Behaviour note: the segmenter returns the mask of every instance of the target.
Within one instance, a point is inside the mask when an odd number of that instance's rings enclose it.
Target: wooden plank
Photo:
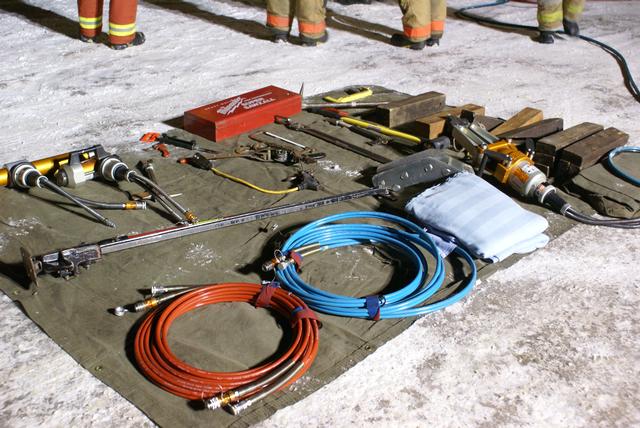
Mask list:
[[[569,162],[562,160],[558,160],[556,167],[554,170],[553,175],[557,183],[561,183],[572,178],[580,172],[580,168],[573,164]]]
[[[563,130],[563,119],[559,118],[550,118],[506,132],[498,135],[500,138],[521,139],[529,139],[537,140]]]
[[[380,124],[389,127],[396,127],[413,121],[439,111],[445,107],[445,95],[441,93],[431,91],[423,94],[392,102],[386,105],[377,107],[373,114],[373,119]]]
[[[604,130],[603,126],[593,123],[585,122],[562,131],[543,138],[536,142],[536,152],[548,154],[554,156],[564,148],[574,143],[598,132]]]
[[[617,147],[624,145],[628,141],[629,135],[615,128],[610,127],[575,143],[563,149],[560,155],[560,159],[577,166],[580,170],[595,164],[606,154],[611,150]]]
[[[535,163],[537,164],[534,165],[548,177],[546,178],[550,178],[552,175],[553,168],[547,165]]]
[[[541,164],[546,165],[552,168],[555,162],[555,157],[547,154],[543,154],[535,152],[533,159],[536,164]]]
[[[444,131],[446,123],[446,118],[449,116],[454,116],[459,117],[463,111],[470,111],[479,114],[484,114],[486,108],[473,104],[466,104],[459,107],[449,107],[428,116],[420,118],[411,123],[406,125],[415,135],[423,136],[432,139],[442,135]]]
[[[498,136],[499,135],[542,120],[543,119],[543,115],[542,111],[534,108],[526,107],[515,115],[510,118],[501,125],[490,131],[494,135]]]

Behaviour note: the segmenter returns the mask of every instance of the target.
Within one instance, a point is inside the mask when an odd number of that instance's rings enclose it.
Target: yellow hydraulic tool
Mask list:
[[[30,162],[37,170],[40,174],[45,175],[52,171],[61,169],[65,165],[69,164],[71,158],[77,157],[81,164],[83,172],[88,175],[93,173],[98,155],[98,151],[103,147],[99,146],[92,146],[92,147],[61,154],[37,160]],[[0,186],[6,186],[10,184],[9,173],[12,166],[17,163],[11,163],[0,169]]]
[[[522,152],[511,140],[499,139],[475,124],[468,125],[456,118],[450,118],[454,140],[464,148],[471,158],[471,162],[478,175],[482,175],[486,169],[501,183],[508,185],[524,197],[534,197],[541,184],[545,183],[547,179],[546,175],[535,166],[533,160],[533,147],[527,147],[527,153]],[[489,160],[493,161],[488,168]]]

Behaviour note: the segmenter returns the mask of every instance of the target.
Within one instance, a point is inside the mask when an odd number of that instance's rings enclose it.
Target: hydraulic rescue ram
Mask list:
[[[33,257],[28,250],[21,248],[23,260],[28,276],[32,283],[38,286],[37,277],[41,274],[49,274],[66,278],[78,275],[80,267],[86,267],[102,259],[103,255],[204,232],[307,210],[370,196],[384,196],[412,185],[434,182],[452,175],[465,168],[461,162],[439,155],[436,151],[426,150],[380,167],[373,179],[374,187],[293,204],[282,205],[249,212],[152,231],[135,235],[126,235],[91,244],[84,244],[76,247],[54,251]]]

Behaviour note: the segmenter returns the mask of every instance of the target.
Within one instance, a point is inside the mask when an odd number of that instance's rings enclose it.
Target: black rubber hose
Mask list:
[[[640,91],[631,73],[625,58],[619,51],[608,45],[595,39],[585,36],[579,34],[578,38],[595,45],[598,46],[614,57],[621,69],[625,85],[630,93],[637,102],[640,102]],[[534,31],[539,31],[538,27],[503,22],[469,13],[466,12],[469,10],[494,6],[503,5],[509,2],[509,0],[497,0],[499,1],[472,6],[464,7],[455,12],[455,16],[465,19],[490,25],[508,28],[529,30]],[[554,31],[558,34],[567,34],[563,31]]]

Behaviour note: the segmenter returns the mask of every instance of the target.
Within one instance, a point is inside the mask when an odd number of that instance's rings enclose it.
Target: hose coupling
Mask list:
[[[171,286],[153,285],[150,289],[150,293],[152,297],[154,297],[170,292],[186,290],[187,289],[191,287],[185,286]]]
[[[128,210],[145,210],[147,207],[146,201],[142,200],[137,200],[139,201],[129,201],[125,202],[125,209]]]
[[[235,416],[236,416],[243,412],[249,407],[253,404],[253,400],[249,399],[245,400],[234,403],[227,405],[227,409]]]
[[[274,258],[268,261],[263,263],[262,268],[263,272],[268,272],[273,271],[277,266],[280,270],[281,266],[284,268],[293,261],[289,261],[288,258],[279,250],[274,251]]]
[[[187,210],[184,214],[185,217],[188,222],[193,224],[194,222],[195,224],[198,220],[198,218],[191,210]]]
[[[210,410],[214,410],[230,405],[234,401],[238,399],[238,393],[234,390],[223,392],[205,401],[206,407]]]
[[[147,310],[156,307],[161,303],[160,299],[154,297],[150,297],[138,302],[137,302],[133,305],[134,311],[135,312],[139,312]]]

